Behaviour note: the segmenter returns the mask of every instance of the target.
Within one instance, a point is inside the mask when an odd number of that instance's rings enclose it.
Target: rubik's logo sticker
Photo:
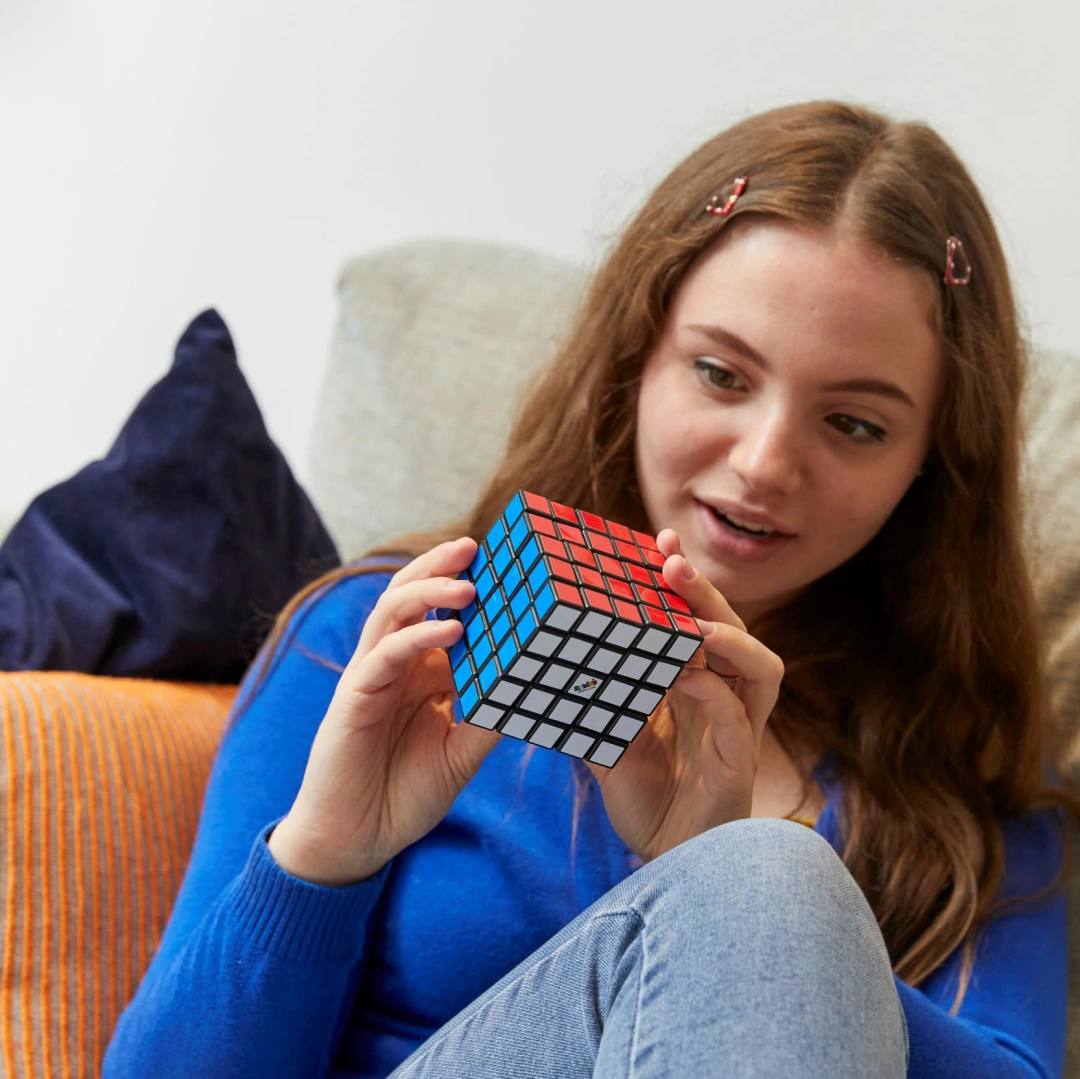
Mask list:
[[[462,720],[611,768],[643,726],[687,661],[703,640],[684,600],[668,588],[660,573],[664,560],[651,536],[525,491],[518,491],[483,541],[465,576],[476,585],[476,600],[463,610],[437,612],[464,621],[465,635],[447,651],[459,697],[454,709]]]

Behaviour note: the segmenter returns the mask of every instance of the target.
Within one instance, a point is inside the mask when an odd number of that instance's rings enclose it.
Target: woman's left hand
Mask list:
[[[749,816],[764,727],[777,699],[785,667],[779,657],[746,631],[746,627],[718,590],[688,563],[675,530],[664,529],[656,541],[665,558],[663,573],[668,585],[687,601],[705,636],[702,648],[668,691],[667,695],[612,769],[588,764],[599,784],[610,822],[628,847],[646,861],[715,826]],[[741,676],[733,688],[721,679],[720,674]]]

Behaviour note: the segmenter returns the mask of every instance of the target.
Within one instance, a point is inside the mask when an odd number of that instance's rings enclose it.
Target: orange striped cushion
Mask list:
[[[0,776],[0,1072],[6,1079],[96,1076],[114,1024],[136,988],[160,939],[192,847],[207,776],[236,688],[38,672],[26,674],[0,673],[0,714],[3,743]]]

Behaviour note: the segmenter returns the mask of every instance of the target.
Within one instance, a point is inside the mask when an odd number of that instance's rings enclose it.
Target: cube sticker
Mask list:
[[[685,601],[668,587],[659,572],[664,560],[651,536],[526,491],[518,491],[480,544],[475,559],[463,575],[476,586],[476,599],[463,610],[441,610],[436,617],[461,619],[465,627],[463,637],[447,651],[458,696],[455,707],[458,719],[607,767],[613,767],[703,639]]]

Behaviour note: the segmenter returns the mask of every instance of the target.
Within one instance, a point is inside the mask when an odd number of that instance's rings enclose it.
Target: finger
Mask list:
[[[354,657],[357,661],[372,651],[383,638],[405,627],[425,619],[429,612],[437,608],[461,610],[475,598],[475,587],[471,581],[437,577],[410,581],[391,591],[387,590],[380,597],[364,626]]]
[[[702,644],[708,664],[714,672],[723,667],[733,667],[732,673],[740,675],[746,682],[763,682],[778,681],[783,672],[777,655],[751,635],[735,626],[722,623],[698,622],[704,634]]]
[[[361,694],[375,694],[391,685],[407,668],[412,662],[430,648],[448,648],[459,640],[465,629],[458,620],[422,620],[383,637],[355,666],[351,665],[342,676],[341,683],[346,691]]]
[[[412,581],[432,577],[441,576],[454,577],[469,566],[476,554],[477,544],[471,537],[465,536],[439,544],[411,561],[393,576],[386,589],[396,589]]]
[[[727,600],[705,576],[694,568],[684,554],[678,553],[666,559],[662,573],[670,587],[684,598],[696,616],[729,624],[745,632],[747,626],[730,605]]]
[[[476,772],[492,749],[504,737],[500,733],[468,722],[456,722],[448,734],[446,744],[447,759],[453,769],[459,787],[463,788]]]
[[[726,599],[705,576],[694,568],[682,550],[680,536],[672,529],[663,529],[657,538],[657,544],[665,558],[662,572],[665,580],[670,588],[685,599],[696,617],[727,623],[745,632],[746,626],[742,619],[735,613]]]
[[[475,556],[478,544],[468,536],[439,544],[411,561],[394,574],[364,626],[358,649],[361,654],[366,654],[378,639],[404,623],[391,624],[384,617],[387,607],[396,592],[414,582],[437,577],[454,578],[466,568]]]
[[[755,726],[744,703],[704,668],[693,668],[686,671],[675,682],[672,689],[692,699],[697,709],[709,719],[701,733],[702,773],[709,772],[715,777],[721,774],[725,777],[725,785],[747,783],[752,791],[753,778],[760,752],[762,730]],[[715,766],[719,766],[721,773],[715,772]]]
[[[732,694],[744,704],[755,731],[755,737],[759,737],[777,700],[784,669],[779,657],[754,637],[735,627],[720,623],[699,623],[705,635],[703,640],[704,666],[686,669],[675,684],[686,678],[687,684],[709,694],[709,699],[719,701],[731,700],[724,694]],[[741,679],[733,686],[723,681],[721,672],[738,675]]]
[[[666,557],[672,554],[681,553],[681,539],[676,530],[669,528],[664,528],[656,536],[657,545],[662,554]]]

